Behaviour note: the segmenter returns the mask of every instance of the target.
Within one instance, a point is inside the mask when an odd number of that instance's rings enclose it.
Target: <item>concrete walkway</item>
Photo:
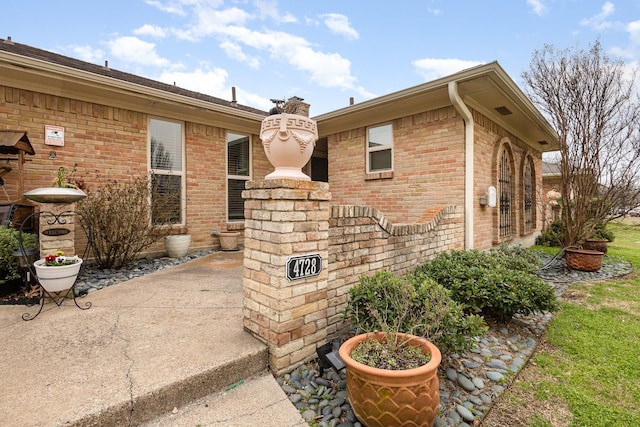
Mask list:
[[[106,426],[151,425],[192,426],[197,424],[218,426],[249,425],[281,427],[307,426],[267,370],[267,348],[242,329],[242,252],[220,252],[97,291],[78,301],[81,305],[90,301],[93,306],[87,310],[79,310],[70,299],[58,307],[49,301],[40,315],[32,321],[23,321],[21,315],[26,312],[35,313],[38,307],[0,305],[0,365],[2,369],[0,387],[0,426]]]

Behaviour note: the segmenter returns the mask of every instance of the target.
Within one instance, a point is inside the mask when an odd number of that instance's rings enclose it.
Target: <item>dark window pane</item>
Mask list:
[[[228,217],[229,221],[238,220],[244,220],[244,201],[241,194],[245,187],[246,180],[228,179],[228,193],[227,197],[228,203]]]
[[[249,176],[249,137],[247,136],[228,133],[227,136],[228,151],[227,149],[228,165],[228,175],[243,176]]]
[[[390,170],[392,166],[391,165],[391,156],[392,150],[384,150],[380,151],[370,152],[370,171],[372,172],[382,170]]]
[[[174,175],[153,175],[152,180],[151,196],[153,223],[157,225],[171,223],[176,224],[182,222],[181,199],[181,177]]]

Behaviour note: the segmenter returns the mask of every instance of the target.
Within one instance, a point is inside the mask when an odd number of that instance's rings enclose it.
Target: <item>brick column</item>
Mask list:
[[[40,257],[42,258],[59,250],[64,251],[65,256],[71,256],[75,255],[75,203],[41,203],[39,211],[47,213],[42,213],[39,218],[39,229]],[[50,224],[55,219],[54,215],[59,215],[57,222]],[[63,212],[67,212],[62,215],[60,215]]]
[[[244,273],[243,283],[244,293],[244,327],[254,335],[267,343],[269,347],[270,368],[276,375],[290,371],[314,355],[317,347],[325,342],[327,321],[328,238],[330,210],[329,203],[331,196],[326,183],[281,179],[248,182],[244,192],[245,212]],[[305,255],[320,255],[322,268],[317,276],[289,280],[287,276],[287,263],[291,258]]]

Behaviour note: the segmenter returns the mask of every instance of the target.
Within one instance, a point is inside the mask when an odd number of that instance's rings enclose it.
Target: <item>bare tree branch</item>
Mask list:
[[[614,208],[627,208],[640,197],[640,104],[636,87],[637,83],[635,70],[629,78],[623,61],[609,59],[602,50],[600,42],[596,41],[588,50],[557,50],[549,44],[534,52],[529,71],[522,74],[529,96],[545,115],[554,127],[559,137],[560,166],[562,181],[562,219],[566,228],[566,245],[579,244],[593,233],[596,225],[606,223],[615,217],[611,215]]]

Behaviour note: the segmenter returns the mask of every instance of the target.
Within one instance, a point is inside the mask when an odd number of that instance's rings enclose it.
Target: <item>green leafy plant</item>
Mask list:
[[[93,242],[92,247],[96,262],[102,268],[122,268],[138,257],[141,252],[172,232],[172,226],[176,220],[176,206],[179,206],[179,191],[169,186],[162,187],[162,180],[154,179],[154,175],[149,176],[135,177],[124,181],[106,180],[94,189],[88,189],[86,198],[78,203],[78,211],[92,231]]]
[[[563,247],[565,239],[565,227],[563,221],[555,221],[550,224],[549,228],[538,236],[535,241],[536,245],[552,247]]]
[[[511,258],[505,250],[483,252],[476,250],[459,250],[439,254],[432,260],[416,268],[416,274],[423,274],[433,279],[451,291],[451,297],[465,306],[466,310],[504,321],[510,319],[516,314],[529,314],[541,311],[553,311],[557,309],[556,297],[552,286],[546,283],[531,272],[530,262]]]
[[[443,351],[458,351],[469,348],[473,344],[472,337],[484,335],[486,328],[482,317],[464,314],[462,305],[452,300],[447,290],[428,277],[420,275],[395,275],[388,271],[380,271],[370,277],[361,277],[359,283],[350,289],[348,302],[345,314],[358,333],[380,331],[386,333],[388,344],[398,343],[393,336],[400,332],[423,337],[430,341]]]
[[[0,226],[0,275],[0,284],[2,283],[20,278],[19,263],[18,259],[12,253],[20,248],[19,244],[20,232],[16,229],[4,226]],[[22,233],[23,245],[25,249],[35,249],[39,248],[37,235],[29,233]]]

